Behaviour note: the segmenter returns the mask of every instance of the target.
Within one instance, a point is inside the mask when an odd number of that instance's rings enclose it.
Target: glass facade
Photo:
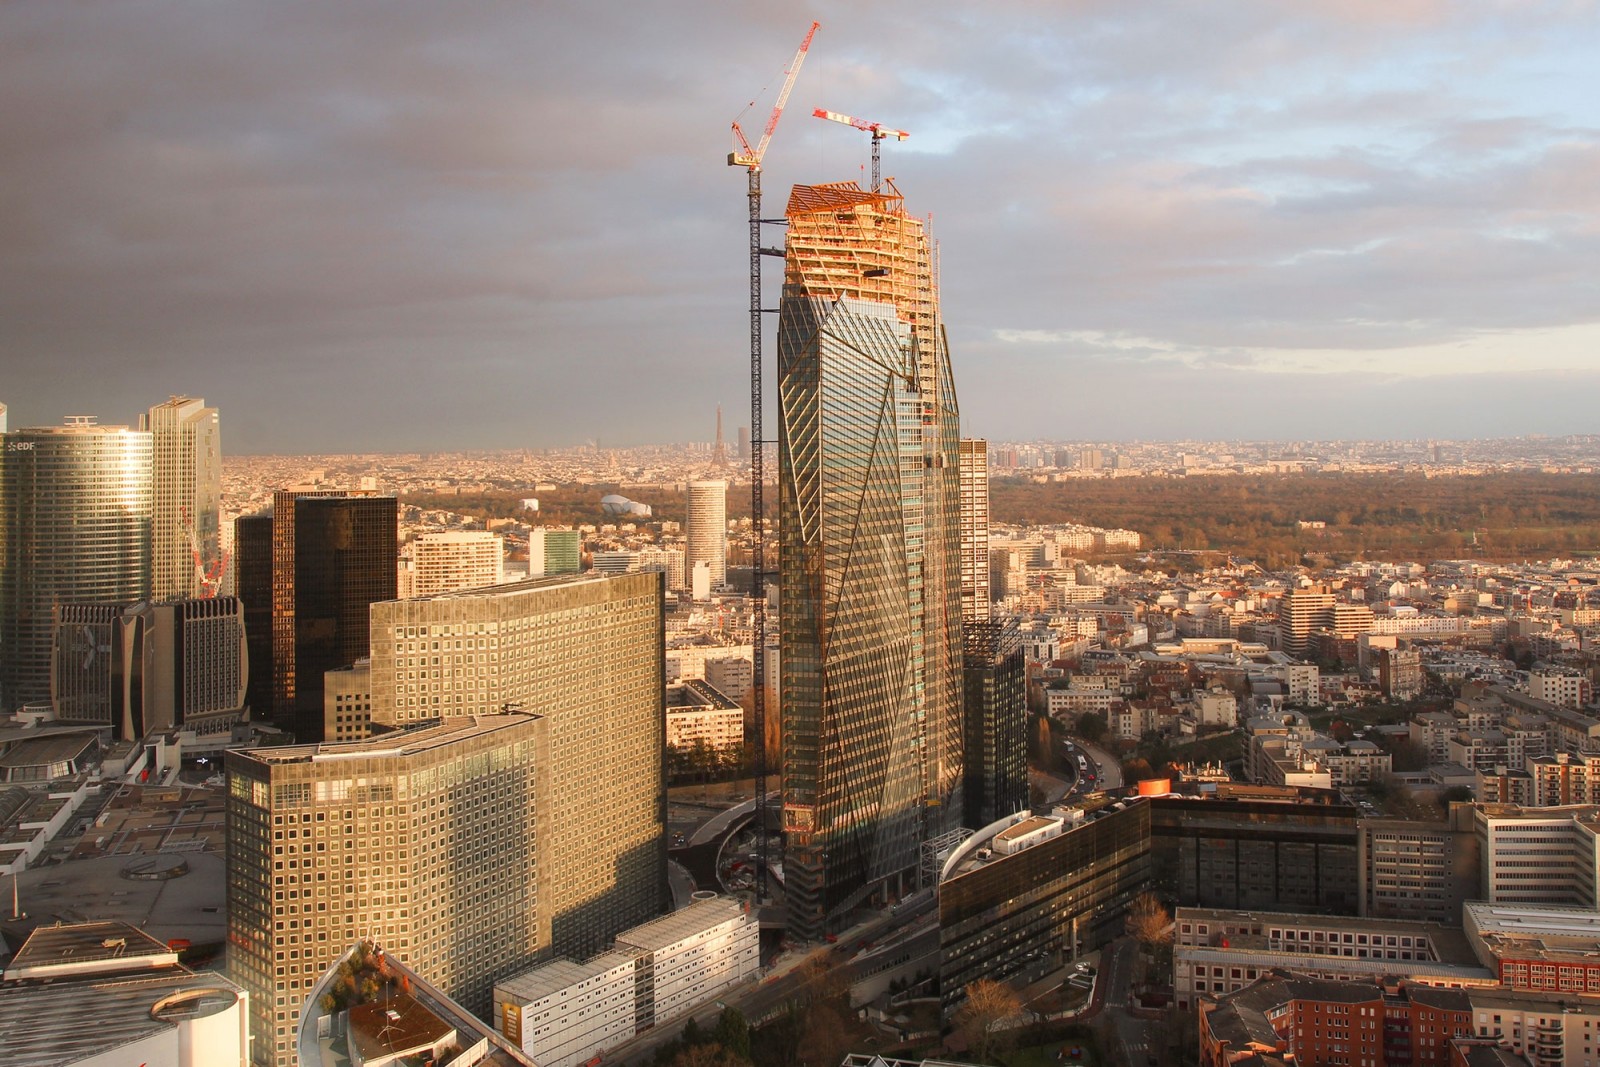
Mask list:
[[[397,593],[398,524],[397,499],[373,494],[280,491],[274,497],[272,575],[272,653],[274,721],[301,742],[322,740],[324,725],[323,674],[369,654],[369,609],[374,602],[394,599]]]
[[[220,558],[221,451],[218,412],[199,398],[175,397],[150,409],[141,428],[150,431],[153,441],[153,505],[151,571],[151,597],[161,600],[200,596],[217,591],[214,584],[206,589],[206,575],[217,576]]]
[[[6,434],[0,460],[0,698],[7,708],[51,699],[51,667],[55,606],[78,602],[133,602],[149,596],[152,444],[150,434],[83,421],[60,427],[25,429]]]
[[[1099,947],[1123,933],[1127,908],[1137,894],[1150,886],[1150,804],[1142,801],[1102,815],[1012,855],[959,863],[939,887],[940,971],[941,1002],[947,1014],[959,1005],[969,984],[980,979],[1004,981],[1021,976],[1032,981],[1070,962],[1079,953]]]
[[[966,622],[964,675],[965,687],[965,826],[983,827],[1028,807],[1030,792],[1026,758],[1027,724],[1025,658],[1019,631],[1015,624],[979,623]]]
[[[947,350],[938,320],[929,243],[920,221],[906,214],[898,194],[875,194],[842,184],[796,187],[790,201],[785,280],[778,335],[782,714],[786,891],[791,929],[805,938],[819,936],[879,890],[891,891],[915,873],[920,845],[961,821],[962,750],[957,409]]]

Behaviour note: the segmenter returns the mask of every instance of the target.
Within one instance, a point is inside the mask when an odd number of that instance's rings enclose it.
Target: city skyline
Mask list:
[[[1590,430],[1581,400],[1600,383],[1592,280],[1596,131],[1583,101],[1596,95],[1594,9],[1420,3],[1124,9],[1113,5],[902,12],[821,3],[802,11],[589,12],[392,5],[273,13],[251,3],[217,5],[200,26],[164,10],[7,5],[0,142],[12,150],[0,193],[19,205],[0,253],[0,316],[12,426],[43,426],[87,410],[121,422],[128,395],[187,391],[229,411],[233,453],[540,447],[571,440],[704,437],[716,401],[737,413],[743,393],[743,183],[724,165],[728,123],[752,97],[757,125],[810,14],[823,24],[767,161],[769,187],[861,174],[867,138],[808,116],[823,105],[911,130],[885,150],[885,174],[914,179],[950,257],[942,286],[966,380],[963,432],[1003,439],[1071,425],[1088,438],[1148,437],[1301,436],[1310,409],[1320,436],[1477,436]]]

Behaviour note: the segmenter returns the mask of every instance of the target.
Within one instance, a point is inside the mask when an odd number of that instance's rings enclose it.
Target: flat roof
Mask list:
[[[364,1061],[389,1054],[413,1052],[432,1045],[455,1032],[455,1028],[407,993],[399,992],[387,1001],[357,1005],[349,1009],[349,1035]]]
[[[67,970],[79,974],[87,973],[91,964],[95,973],[107,971],[123,972],[177,963],[177,955],[164,944],[133,925],[113,920],[37,927],[9,962],[4,973],[5,980],[53,977]]]
[[[8,768],[44,766],[61,761],[75,759],[96,743],[93,734],[71,733],[29,738],[17,741],[0,756],[0,767]]]
[[[7,981],[0,984],[0,1032],[7,1061],[45,1067],[78,1063],[124,1045],[173,1029],[179,1021],[228,1009],[237,1004],[244,993],[218,972],[193,972],[174,964],[152,971],[60,977],[49,981]]]
[[[531,1001],[538,1000],[583,981],[593,978],[615,968],[634,965],[634,956],[630,953],[607,951],[580,963],[566,958],[558,958],[512,977],[495,983],[496,994],[504,993]]]
[[[390,756],[409,756],[476,736],[485,735],[537,720],[542,716],[530,713],[515,712],[506,714],[462,716],[430,721],[425,724],[378,734],[363,739],[239,750],[233,753],[234,757],[268,764],[315,762]]]
[[[1174,911],[1174,922],[1192,922],[1244,924],[1330,930],[1341,933],[1427,937],[1440,963],[1476,964],[1476,958],[1460,928],[1439,923],[1383,918],[1372,918],[1304,913],[1180,907]],[[1316,943],[1296,941],[1297,945],[1315,947]]]
[[[729,896],[712,899],[700,900],[662,917],[632,928],[618,935],[614,941],[619,948],[634,948],[656,951],[686,939],[710,927],[745,914],[744,904]]]
[[[1061,824],[1063,820],[1059,818],[1053,818],[1042,816],[1032,816],[996,834],[993,840],[1010,842],[1053,825]]]

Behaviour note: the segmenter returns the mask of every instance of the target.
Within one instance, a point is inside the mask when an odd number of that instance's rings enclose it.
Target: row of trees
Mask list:
[[[995,521],[1024,524],[1071,523],[1138,529],[1149,547],[1220,551],[1247,556],[1270,567],[1291,565],[1309,553],[1333,559],[1447,557],[1474,554],[1489,558],[1519,557],[1600,549],[1600,476],[1517,472],[1469,478],[1428,478],[1415,474],[1293,474],[1175,479],[1153,478],[1084,479],[1048,485],[997,479],[991,486],[991,513]],[[1325,529],[1299,530],[1300,520],[1319,520]]]

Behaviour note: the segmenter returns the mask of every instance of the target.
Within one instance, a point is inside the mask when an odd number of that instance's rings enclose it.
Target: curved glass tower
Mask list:
[[[0,698],[7,708],[50,699],[53,612],[57,605],[76,602],[134,602],[149,596],[152,495],[152,435],[120,426],[98,426],[88,417],[73,417],[65,426],[23,429],[5,434],[0,483],[0,686]]]
[[[811,938],[843,925],[852,908],[912,888],[923,845],[961,824],[962,712],[957,406],[938,306],[929,242],[921,221],[907,214],[892,183],[877,193],[841,184],[796,187],[789,202],[785,282],[779,322],[781,649],[786,893],[791,930]]]

